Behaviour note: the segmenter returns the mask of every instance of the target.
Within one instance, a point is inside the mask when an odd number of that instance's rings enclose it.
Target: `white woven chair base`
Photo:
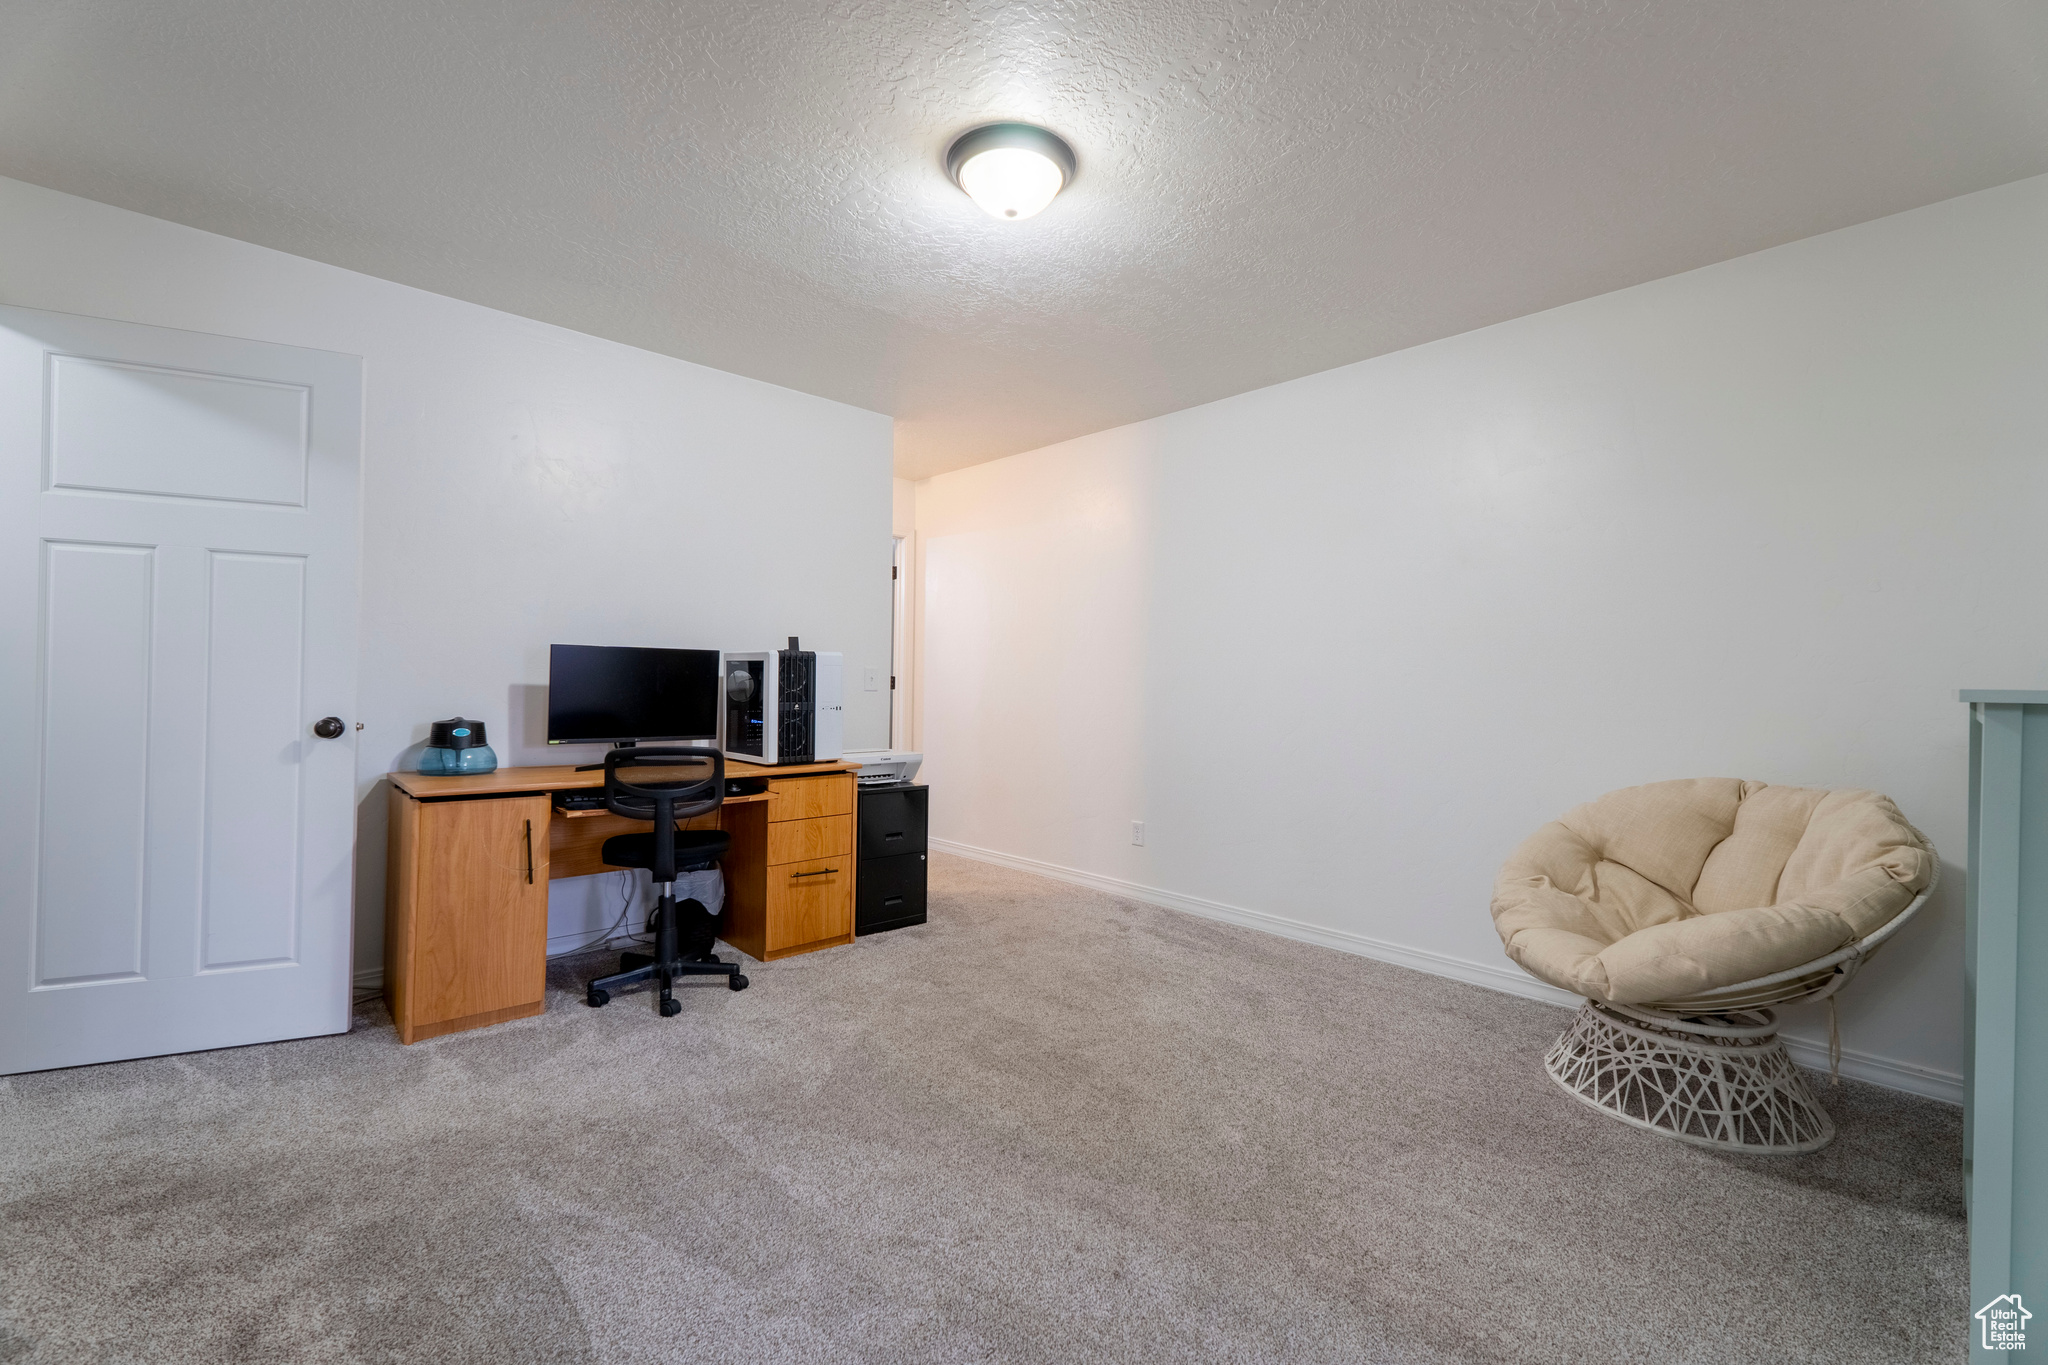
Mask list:
[[[1775,1016],[1766,1008],[1685,1019],[1638,1007],[1613,1007],[1587,1001],[1546,1056],[1546,1069],[1559,1086],[1581,1101],[1628,1124],[1703,1147],[1732,1152],[1790,1154],[1814,1151],[1833,1139],[1836,1127],[1795,1068],[1776,1032]]]

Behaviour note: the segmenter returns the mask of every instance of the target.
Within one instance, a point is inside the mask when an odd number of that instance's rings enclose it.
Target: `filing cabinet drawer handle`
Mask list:
[[[835,874],[839,870],[835,868],[792,874],[792,879],[801,879],[801,878]]]
[[[534,882],[534,870],[532,839],[532,819],[527,819],[525,825],[526,881],[531,886]]]

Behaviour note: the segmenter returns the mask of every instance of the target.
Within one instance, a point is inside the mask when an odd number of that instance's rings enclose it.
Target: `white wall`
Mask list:
[[[911,534],[915,529],[916,484],[910,480],[898,477],[892,479],[892,529],[895,535],[904,536]]]
[[[1122,882],[1208,913],[1284,917],[1292,932],[1498,985],[1512,980],[1486,913],[1493,873],[1518,839],[1573,804],[1621,785],[1695,774],[1879,789],[1893,795],[1950,859],[1937,903],[1843,1000],[1844,1040],[1861,1075],[1952,1096],[1962,1057],[1961,952],[1967,718],[1956,687],[2048,687],[2041,572],[2048,515],[2048,177],[1959,199],[1195,409],[929,480],[918,487],[926,575],[923,739],[935,837]],[[1795,1034],[1824,1036],[1812,1012],[1791,1019]]]
[[[891,422],[887,417],[2,178],[0,182],[0,302],[353,353],[366,358],[364,506],[356,945],[358,972],[381,964],[386,774],[413,756],[429,721],[457,714],[483,719],[503,764],[587,761],[598,749],[545,749],[546,650],[551,641],[760,649],[796,633],[811,647],[844,651],[849,678],[888,664],[890,640]],[[610,877],[556,883],[550,935],[560,940],[618,903]],[[854,687],[846,694],[848,747],[879,747],[887,741],[887,696]]]

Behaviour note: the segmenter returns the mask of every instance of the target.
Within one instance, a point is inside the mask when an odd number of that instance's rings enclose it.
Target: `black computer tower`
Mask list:
[[[859,791],[859,866],[854,927],[857,935],[926,923],[928,789],[922,786],[899,784]]]

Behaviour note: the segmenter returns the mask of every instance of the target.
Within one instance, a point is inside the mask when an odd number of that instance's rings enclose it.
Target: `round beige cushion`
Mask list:
[[[1730,779],[1695,779],[1656,783],[1612,792],[1543,827],[1516,849],[1498,876],[1492,904],[1493,919],[1509,956],[1537,978],[1591,999],[1625,1005],[1674,1000],[1801,966],[1866,937],[1903,911],[1933,877],[1934,852],[1886,796],[1863,790],[1828,791]]]

